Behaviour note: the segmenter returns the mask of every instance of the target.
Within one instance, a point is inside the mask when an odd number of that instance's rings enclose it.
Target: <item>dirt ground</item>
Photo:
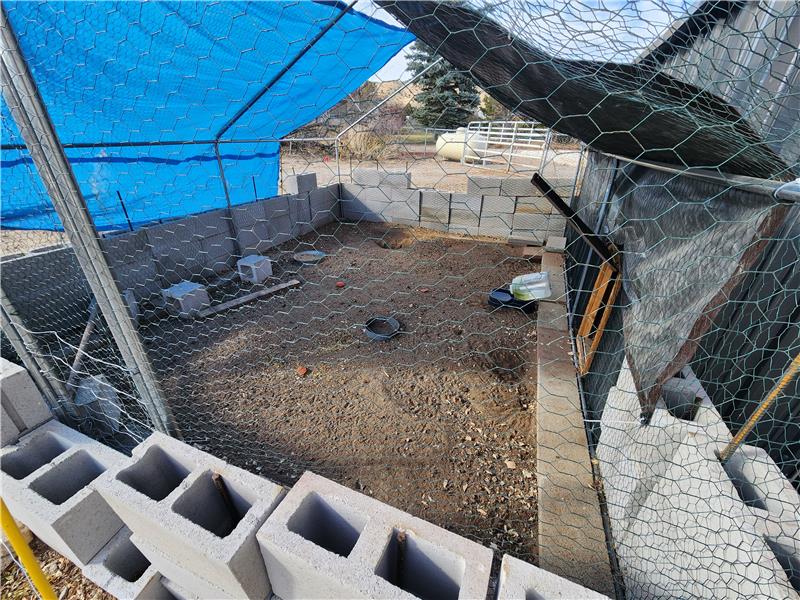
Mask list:
[[[184,322],[172,317],[142,329],[184,439],[238,465],[287,485],[293,483],[307,468],[493,548],[530,561],[536,561],[535,398],[535,315],[512,309],[490,309],[486,293],[524,272],[538,271],[540,265],[505,244],[444,237],[428,231],[375,224],[350,225],[337,223],[267,253],[274,259],[276,280],[302,279],[301,287],[203,320]],[[368,317],[390,315],[402,322],[402,332],[389,342],[368,341],[362,330]],[[312,247],[330,254],[320,265],[300,267],[291,257],[293,251]]]
[[[31,544],[32,549],[55,593],[57,598],[67,600],[113,600],[114,597],[106,592],[84,577],[78,567],[36,538]],[[4,600],[32,600],[40,598],[34,591],[26,575],[16,562],[12,562],[2,573],[2,584],[0,588],[0,597]]]

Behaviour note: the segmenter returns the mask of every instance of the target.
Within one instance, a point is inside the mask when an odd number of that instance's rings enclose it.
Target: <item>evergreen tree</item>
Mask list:
[[[464,126],[472,119],[479,105],[479,97],[478,90],[471,78],[459,72],[449,63],[442,61],[422,75],[418,81],[422,91],[414,97],[418,105],[412,109],[411,116],[424,126],[451,129]],[[416,42],[408,56],[408,66],[416,76],[438,58],[422,42]]]

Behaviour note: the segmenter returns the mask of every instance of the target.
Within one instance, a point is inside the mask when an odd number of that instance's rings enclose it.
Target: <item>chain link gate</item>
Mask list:
[[[129,449],[154,430],[165,431],[241,467],[290,486],[307,468],[496,550],[495,574],[506,552],[610,596],[635,598],[749,596],[796,598],[800,587],[800,439],[797,362],[800,353],[797,183],[800,152],[799,7],[793,2],[571,4],[515,0],[496,3],[375,2],[336,3],[2,3],[3,136],[2,295],[3,356],[24,363],[60,419],[118,448]],[[545,128],[542,160],[518,170],[511,147],[480,165],[432,152],[430,131],[455,130],[451,115],[467,111],[466,133],[489,134],[480,98],[471,84],[515,114],[501,129],[526,127],[526,145],[540,142],[534,120]],[[550,297],[534,302],[515,301],[508,288],[517,275],[549,274]],[[429,62],[417,67],[402,64],[413,40],[428,47]]]

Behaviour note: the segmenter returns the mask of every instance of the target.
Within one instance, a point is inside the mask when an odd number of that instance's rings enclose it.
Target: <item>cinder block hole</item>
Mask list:
[[[697,395],[694,387],[684,378],[675,377],[668,381],[662,389],[662,397],[667,411],[674,417],[681,420],[690,421],[696,420],[699,409],[704,399]]]
[[[771,538],[765,538],[766,543],[770,548],[786,574],[788,579],[794,590],[800,593],[800,556],[792,549]]]
[[[410,532],[394,529],[374,573],[393,585],[423,600],[454,600],[458,598],[465,569],[464,559],[442,548],[417,538]]]
[[[334,504],[315,493],[311,493],[303,500],[298,508],[288,521],[287,526],[289,530],[332,553],[347,557],[351,552],[359,538],[367,521],[366,517],[338,503]]]
[[[733,484],[742,502],[748,506],[767,511],[766,498],[762,492],[741,470],[741,464],[736,461],[735,457],[722,465],[725,472],[728,476]]]
[[[60,505],[76,494],[105,471],[106,467],[96,460],[84,450],[79,450],[35,480],[31,485],[31,489],[55,505]]]
[[[142,458],[134,464],[118,473],[117,479],[141,493],[156,501],[163,500],[183,481],[190,472],[189,468],[168,454],[158,446],[152,446],[147,450]]]
[[[221,538],[228,536],[236,527],[251,507],[255,500],[255,495],[243,486],[222,477],[221,480],[224,492],[214,482],[212,471],[206,471],[177,499],[173,506],[173,511]]]
[[[23,479],[67,450],[71,446],[62,439],[50,433],[46,433],[30,440],[24,447],[3,457],[0,466],[5,473],[17,480]]]
[[[534,590],[526,590],[525,595],[525,600],[546,600],[546,598],[538,593]]]
[[[129,582],[135,582],[141,578],[151,563],[139,550],[132,542],[128,536],[115,544],[104,561],[103,564],[108,570]]]

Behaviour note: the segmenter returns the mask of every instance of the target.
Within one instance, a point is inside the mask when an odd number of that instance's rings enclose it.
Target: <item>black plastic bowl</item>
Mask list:
[[[536,300],[523,301],[515,299],[507,287],[495,288],[489,295],[488,298],[489,305],[495,307],[513,308],[521,310],[527,313],[535,310],[537,304]]]
[[[387,341],[399,333],[400,329],[400,323],[395,319],[391,317],[372,317],[365,324],[364,332],[371,340],[378,341]]]

